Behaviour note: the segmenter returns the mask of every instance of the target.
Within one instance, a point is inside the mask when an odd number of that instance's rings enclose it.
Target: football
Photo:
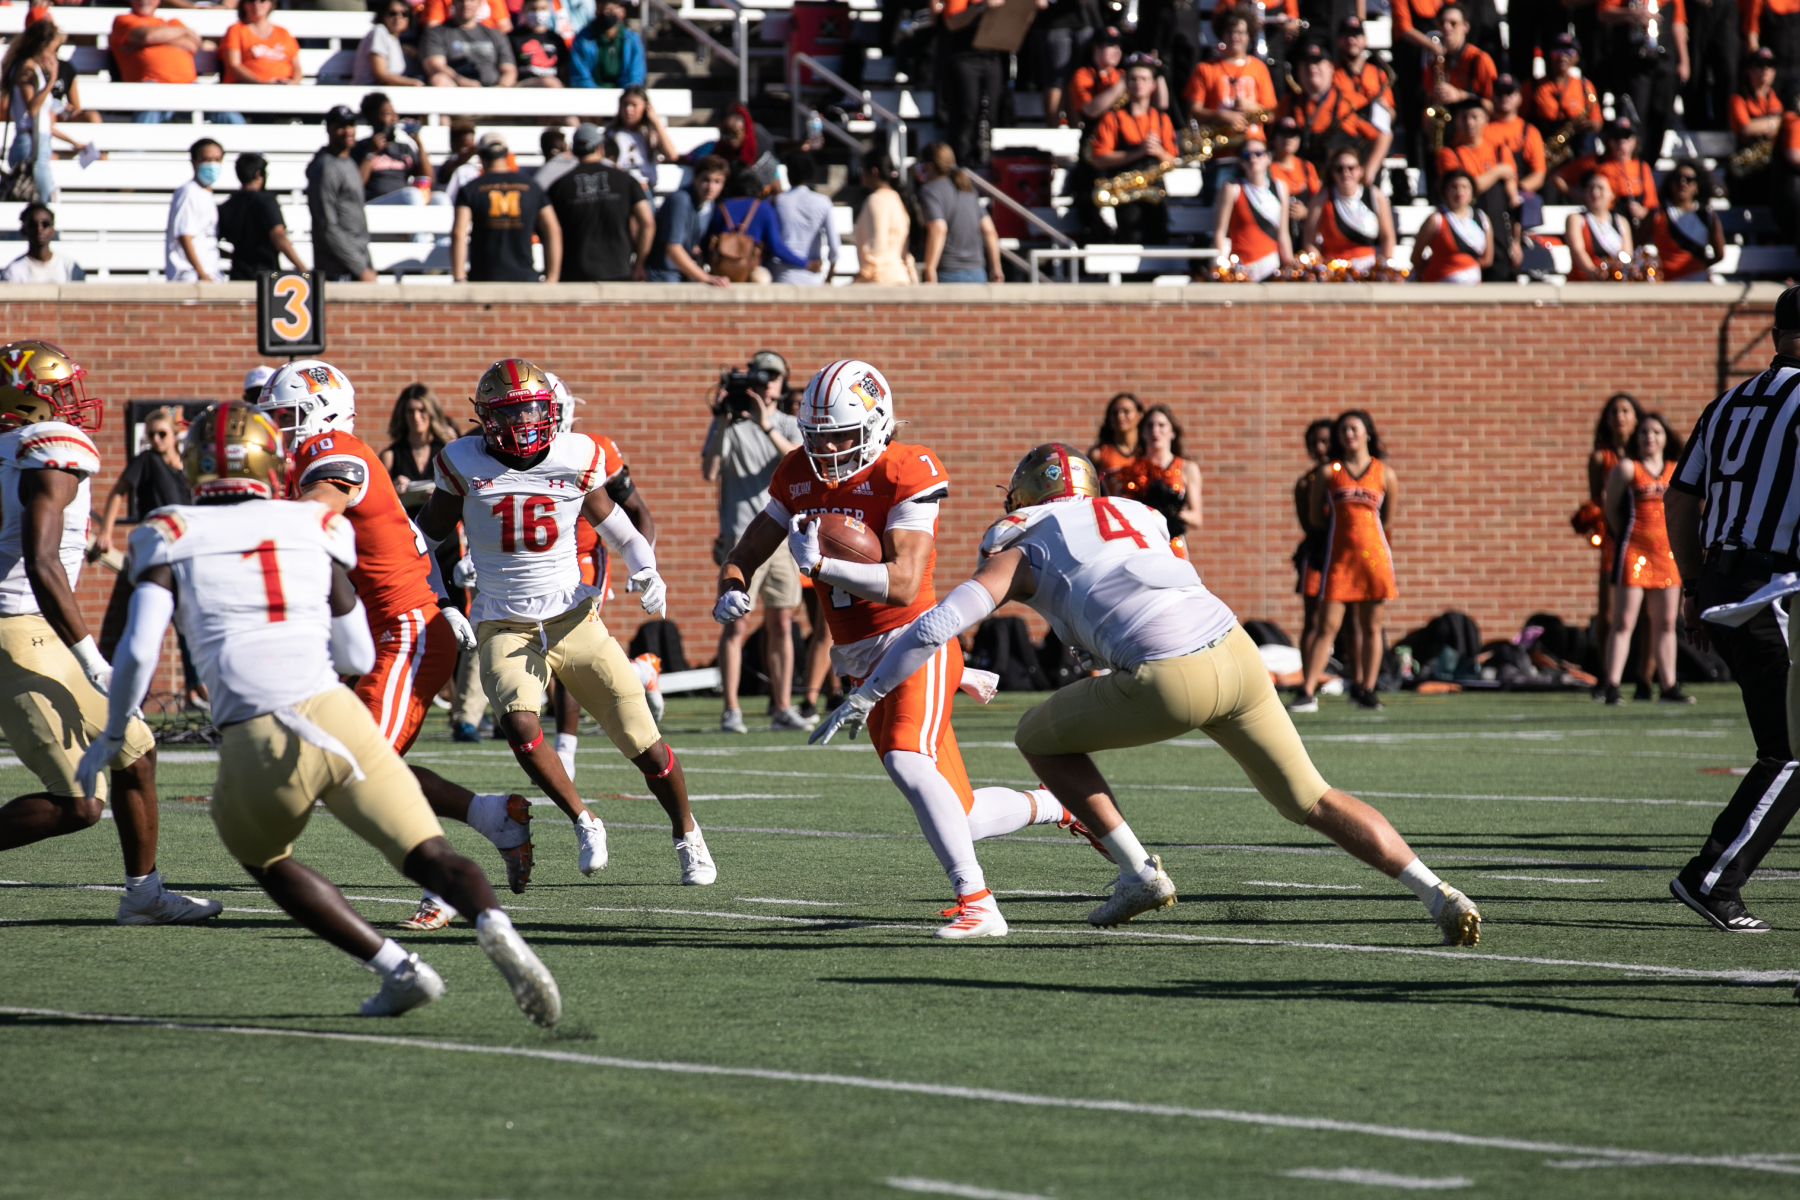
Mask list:
[[[819,516],[819,531],[821,551],[824,557],[869,564],[883,561],[883,548],[880,538],[861,521],[840,513],[826,513]]]

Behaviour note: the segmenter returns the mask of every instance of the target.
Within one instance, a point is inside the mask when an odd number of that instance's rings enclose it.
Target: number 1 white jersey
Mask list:
[[[37,423],[0,435],[0,615],[39,614],[40,608],[23,564],[23,527],[25,514],[19,487],[23,471],[50,468],[65,470],[81,476],[75,496],[64,510],[60,555],[72,591],[77,584],[85,556],[91,505],[90,477],[100,469],[99,454],[88,435],[73,425],[54,421]]]
[[[1192,654],[1229,633],[1237,621],[1231,610],[1206,589],[1192,565],[1171,552],[1165,518],[1147,506],[1125,498],[1079,497],[1018,510],[989,528],[980,546],[983,557],[1014,547],[1022,551],[1033,572],[1037,591],[1026,603],[1046,618],[1064,641],[1082,647],[1102,666],[1125,670],[1147,662]]]
[[[266,714],[340,685],[330,655],[332,561],[350,569],[356,562],[354,533],[348,521],[317,502],[255,500],[223,505],[171,506],[155,510],[130,536],[133,571],[160,565],[172,567],[177,589],[177,620],[209,696],[214,724],[221,726]]]
[[[478,591],[469,615],[472,622],[506,619],[540,621],[564,614],[582,600],[599,594],[599,588],[582,583],[574,526],[588,493],[602,486],[616,464],[609,464],[600,443],[584,434],[558,433],[542,462],[518,471],[490,456],[483,438],[472,434],[447,445],[435,459],[436,484],[463,498],[462,522],[479,580]]]

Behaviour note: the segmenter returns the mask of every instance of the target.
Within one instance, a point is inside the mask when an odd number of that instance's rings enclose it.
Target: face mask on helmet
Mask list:
[[[103,415],[103,401],[85,393],[86,371],[56,346],[42,341],[19,341],[0,347],[0,432],[43,421],[61,421],[89,431],[100,429]]]
[[[556,428],[556,405],[547,393],[490,402],[483,411],[482,422],[486,438],[492,447],[515,457],[530,457],[548,449]]]
[[[843,360],[820,370],[806,386],[798,415],[804,448],[816,477],[833,487],[845,482],[875,462],[885,450],[894,430],[892,392],[884,377],[872,365],[854,360]]]
[[[273,422],[291,447],[327,429],[354,432],[355,392],[347,377],[330,364],[317,360],[300,360],[283,366],[264,384],[254,407]]]

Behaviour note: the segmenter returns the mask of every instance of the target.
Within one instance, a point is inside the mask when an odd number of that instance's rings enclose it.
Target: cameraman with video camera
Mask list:
[[[723,373],[702,453],[703,478],[720,484],[720,530],[712,551],[715,563],[722,564],[756,515],[767,506],[769,481],[780,459],[800,446],[801,435],[795,418],[780,410],[789,372],[784,357],[768,349],[753,355],[746,370]],[[793,673],[792,620],[802,600],[798,569],[790,554],[776,553],[749,580],[748,594],[762,604],[766,671],[770,686],[771,730],[807,731],[817,721],[804,718],[792,704],[791,690]],[[723,625],[717,654],[724,696],[721,732],[748,733],[737,697],[742,673],[742,651],[751,631],[747,616]]]

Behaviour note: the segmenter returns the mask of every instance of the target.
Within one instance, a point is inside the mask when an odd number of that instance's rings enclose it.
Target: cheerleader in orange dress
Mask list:
[[[1103,480],[1121,468],[1136,455],[1138,448],[1138,427],[1143,415],[1143,408],[1134,393],[1120,392],[1109,401],[1095,444],[1088,450],[1088,457],[1101,473]]]
[[[1397,475],[1384,463],[1385,451],[1371,417],[1361,409],[1341,413],[1333,426],[1332,463],[1317,475],[1313,490],[1315,515],[1328,529],[1327,564],[1322,585],[1320,629],[1308,656],[1301,690],[1289,710],[1301,712],[1317,711],[1316,689],[1324,676],[1326,664],[1347,611],[1352,611],[1360,643],[1354,653],[1348,692],[1353,703],[1362,708],[1381,709],[1374,690],[1384,649],[1382,634],[1382,604],[1398,595],[1386,531],[1397,510]]]
[[[1304,664],[1317,631],[1319,620],[1319,596],[1326,560],[1328,532],[1327,527],[1316,524],[1312,504],[1314,479],[1330,460],[1331,432],[1333,423],[1329,418],[1313,421],[1307,428],[1303,444],[1314,463],[1296,482],[1294,488],[1295,511],[1304,536],[1291,557],[1297,573],[1296,592],[1302,596],[1304,616],[1300,647]]]
[[[1102,482],[1108,494],[1133,498],[1164,515],[1171,537],[1171,547],[1179,558],[1190,558],[1184,534],[1197,531],[1201,522],[1201,477],[1197,465],[1183,456],[1182,431],[1167,405],[1150,405],[1140,422],[1137,438],[1139,453]]]
[[[1630,448],[1630,456],[1621,460],[1606,480],[1605,510],[1618,547],[1614,561],[1613,623],[1607,649],[1605,702],[1610,705],[1622,703],[1618,687],[1641,606],[1649,616],[1651,645],[1661,685],[1660,703],[1687,704],[1693,700],[1681,692],[1675,676],[1676,650],[1675,618],[1680,606],[1680,575],[1671,550],[1664,518],[1664,497],[1682,451],[1682,441],[1659,413],[1649,412],[1642,415]]]
[[[1633,439],[1643,411],[1633,396],[1620,392],[1609,397],[1596,424],[1591,455],[1587,465],[1589,503],[1583,515],[1591,513],[1599,551],[1598,590],[1596,617],[1596,635],[1603,659],[1612,628],[1613,594],[1612,576],[1616,547],[1604,515],[1604,495],[1607,480],[1625,454]],[[1642,677],[1638,685],[1638,699],[1650,700],[1647,656],[1641,634],[1637,637]],[[1595,700],[1604,699],[1604,682],[1596,684],[1592,694]]]

